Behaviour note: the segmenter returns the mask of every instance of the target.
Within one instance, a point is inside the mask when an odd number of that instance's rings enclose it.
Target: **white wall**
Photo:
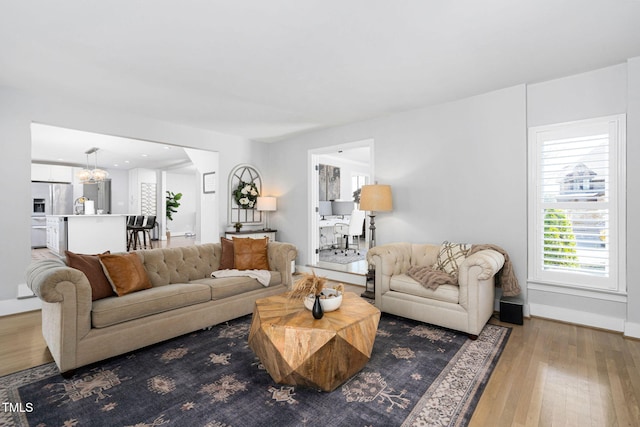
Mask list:
[[[19,92],[6,88],[0,87],[0,148],[4,154],[3,159],[3,166],[0,170],[0,190],[5,201],[11,201],[10,208],[4,209],[0,223],[0,234],[2,238],[0,245],[0,268],[2,275],[0,281],[0,300],[17,297],[17,285],[24,282],[24,276],[27,265],[31,262],[30,247],[30,213],[31,151],[30,124],[31,120],[29,112],[33,107],[30,101],[23,98]]]
[[[184,150],[189,157],[197,170],[195,177],[196,181],[197,195],[195,199],[196,207],[195,229],[198,234],[197,239],[202,243],[219,243],[220,227],[229,222],[226,215],[221,216],[221,212],[222,208],[227,206],[220,197],[221,178],[220,177],[220,156],[218,152],[189,149]],[[205,194],[204,178],[204,174],[210,174],[207,178],[209,182]],[[211,183],[211,175],[214,179]]]
[[[30,206],[31,144],[30,127],[31,121],[86,131],[129,137],[220,152],[220,174],[225,177],[237,163],[253,163],[255,153],[260,153],[264,144],[247,141],[242,138],[135,116],[125,116],[116,111],[101,110],[85,104],[77,104],[72,101],[29,94],[12,88],[0,87],[0,147],[5,154],[3,166],[0,170],[0,187],[4,200],[11,200],[11,209],[6,209],[0,224],[0,234],[3,238],[0,248],[0,268],[2,275],[0,286],[0,300],[13,300],[17,295],[17,286],[25,282],[24,275],[31,260],[30,251],[30,216]],[[226,223],[226,203],[219,203],[219,221]],[[227,188],[220,185],[220,201],[226,200]],[[219,236],[206,236],[210,239],[218,239]]]
[[[121,170],[108,170],[111,180],[111,214],[128,214],[128,200],[129,196],[128,191],[128,172]]]
[[[172,235],[183,235],[188,232],[195,233],[196,219],[197,197],[199,197],[198,184],[195,174],[173,173],[169,170],[166,175],[167,178],[166,189],[174,193],[182,193],[182,197],[179,201],[180,205],[177,209],[177,213],[172,214],[173,221],[168,221],[167,225],[170,230]]]
[[[545,125],[625,113],[627,112],[627,64],[621,64],[615,66],[528,86],[527,91],[527,117],[529,126]],[[529,291],[530,314],[619,331],[624,330],[627,313],[627,303],[624,298],[585,293],[580,296],[563,294],[561,289],[551,289],[531,283]],[[638,193],[632,190],[638,186],[632,183],[638,181],[630,167],[627,183],[628,194],[627,203],[633,206]],[[638,144],[631,133],[626,144],[629,146],[627,164],[637,164],[638,156],[633,154],[633,147]],[[638,283],[632,279],[634,273],[626,280],[631,293]],[[628,123],[631,127],[634,122],[633,117],[628,117]],[[630,226],[633,230],[633,221],[627,221]],[[634,239],[627,239],[631,244]]]
[[[279,240],[293,242],[299,250],[298,263],[305,264],[310,260],[307,225],[309,216],[308,184],[309,149],[340,144],[345,141],[374,140],[376,181],[393,186],[394,212],[378,214],[376,218],[378,244],[400,241],[440,243],[445,240],[476,243],[494,243],[506,249],[514,262],[515,270],[523,286],[526,282],[526,138],[525,86],[518,86],[464,100],[301,135],[270,145],[268,174],[281,197],[278,201],[278,210],[271,223],[279,229]]]
[[[638,166],[640,162],[640,57],[629,59],[627,69],[627,212],[627,287],[628,291],[627,314],[627,322],[625,326],[625,334],[636,337],[640,337],[640,261],[640,209],[640,170]]]

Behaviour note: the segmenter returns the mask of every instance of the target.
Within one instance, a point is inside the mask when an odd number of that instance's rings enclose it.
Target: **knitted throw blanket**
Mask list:
[[[495,276],[495,282],[496,286],[501,287],[503,291],[503,296],[516,296],[520,294],[521,290],[511,262],[509,256],[505,250],[497,245],[489,244],[482,244],[480,245],[473,245],[467,256],[484,249],[491,249],[500,253],[504,256],[505,260],[503,267]]]
[[[521,290],[510,259],[506,251],[497,245],[489,244],[483,244],[481,245],[473,245],[466,256],[469,256],[479,251],[486,249],[492,249],[502,254],[505,259],[504,266],[495,274],[495,285],[502,288],[504,296],[516,296],[520,294]],[[407,272],[407,275],[415,280],[426,288],[436,290],[440,285],[447,284],[458,285],[457,278],[442,271],[429,266],[411,266]]]
[[[427,266],[411,266],[407,272],[409,276],[421,284],[425,288],[436,290],[441,285],[446,284],[457,285],[457,279],[443,271]]]

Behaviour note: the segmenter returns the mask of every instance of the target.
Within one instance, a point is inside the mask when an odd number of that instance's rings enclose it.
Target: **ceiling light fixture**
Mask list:
[[[95,183],[104,181],[109,175],[107,171],[97,168],[97,153],[100,149],[96,147],[92,147],[84,153],[87,155],[87,167],[79,171],[76,176],[80,182],[84,183]],[[95,154],[94,169],[89,169],[89,154]]]

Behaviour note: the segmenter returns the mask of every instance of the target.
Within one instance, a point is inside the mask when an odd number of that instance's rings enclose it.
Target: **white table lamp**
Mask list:
[[[261,197],[263,196],[257,198],[257,204],[256,208],[258,211],[265,212],[265,226],[264,230],[270,230],[269,221],[269,212],[276,211],[277,206],[276,197],[267,196]]]

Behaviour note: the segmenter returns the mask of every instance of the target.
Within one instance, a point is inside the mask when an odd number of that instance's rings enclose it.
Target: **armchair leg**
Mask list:
[[[468,334],[468,338],[474,341],[478,339],[478,335],[470,334]]]
[[[61,373],[61,375],[64,379],[68,379],[72,378],[75,374],[76,373],[76,369],[72,369],[68,371],[66,371]]]

